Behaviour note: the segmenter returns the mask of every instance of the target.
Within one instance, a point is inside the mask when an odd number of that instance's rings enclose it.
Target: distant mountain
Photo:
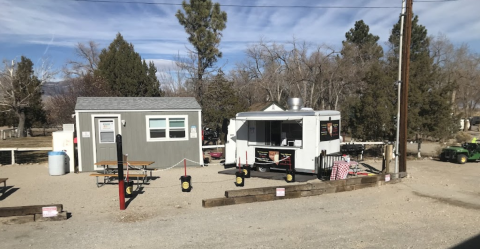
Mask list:
[[[62,94],[68,91],[69,85],[70,83],[66,81],[60,81],[58,82],[47,82],[42,85],[42,97],[43,99],[60,94]]]

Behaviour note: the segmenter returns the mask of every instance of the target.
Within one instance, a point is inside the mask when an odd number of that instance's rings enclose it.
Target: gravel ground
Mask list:
[[[430,160],[408,161],[409,176],[400,183],[334,194],[277,201],[245,204],[212,208],[202,208],[202,199],[223,197],[225,190],[235,189],[234,176],[216,173],[224,168],[219,163],[201,168],[188,168],[188,174],[192,176],[192,193],[181,193],[179,177],[183,174],[183,168],[154,173],[158,178],[143,186],[139,195],[128,203],[127,210],[119,211],[118,185],[107,185],[97,189],[94,178],[85,173],[49,177],[47,164],[0,166],[0,177],[9,177],[8,183],[15,191],[0,201],[0,207],[61,203],[71,215],[69,220],[54,222],[35,222],[12,225],[0,225],[0,240],[3,248],[171,248],[390,248],[450,248],[480,234],[480,193],[478,180],[480,166],[477,162],[461,165]],[[251,178],[246,180],[246,188],[286,185],[284,181]],[[367,161],[371,166],[380,167],[380,162]]]

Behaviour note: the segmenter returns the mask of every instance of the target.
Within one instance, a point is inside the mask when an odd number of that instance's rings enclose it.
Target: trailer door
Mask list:
[[[236,164],[236,139],[237,141],[236,132],[235,119],[230,119],[230,121],[228,125],[227,138],[225,144],[225,164]]]

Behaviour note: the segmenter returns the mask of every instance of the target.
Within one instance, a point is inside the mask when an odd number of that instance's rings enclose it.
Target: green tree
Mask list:
[[[364,79],[366,86],[360,97],[360,100],[353,107],[354,116],[350,121],[352,124],[352,132],[357,139],[368,140],[381,141],[386,139],[390,140],[394,138],[395,132],[395,122],[394,118],[395,112],[395,106],[392,99],[395,99],[393,84],[391,78],[386,75],[384,71],[384,65],[380,62],[376,62],[367,73]]]
[[[119,32],[113,42],[109,45],[108,49],[103,49],[99,56],[98,68],[95,71],[95,75],[105,79],[113,95],[124,97],[155,97],[163,95],[159,88],[159,82],[155,75],[156,71],[153,64],[147,65],[145,61],[141,59],[140,55],[134,51],[134,46],[130,43],[126,42],[121,34]]]
[[[450,96],[453,89],[451,85],[445,85],[439,84],[439,70],[430,54],[430,40],[425,26],[419,24],[419,19],[416,14],[412,20],[412,32],[410,48],[410,66],[408,96],[408,105],[407,130],[408,134],[412,139],[414,135],[424,135],[439,138],[445,138],[454,129],[455,125],[454,119],[451,117]],[[389,40],[394,52],[389,59],[394,68],[398,67],[398,60],[400,25],[400,21],[394,25]]]
[[[9,117],[9,113],[13,113],[13,120],[9,121],[17,123],[18,135],[20,137],[25,137],[25,130],[32,127],[33,124],[45,123],[46,117],[43,107],[41,97],[41,87],[42,81],[35,76],[32,61],[24,56],[22,56],[19,63],[12,62],[11,66],[5,63],[6,66],[0,77],[0,92],[3,94],[0,97],[0,103],[7,118]]]
[[[394,109],[392,97],[394,91],[393,86],[393,82],[385,72],[385,65],[381,59],[383,56],[383,49],[378,43],[379,37],[369,33],[369,26],[361,20],[355,22],[354,28],[350,29],[345,35],[346,40],[342,42],[342,63],[346,64],[348,69],[343,73],[353,72],[354,76],[352,80],[357,83],[351,89],[347,99],[343,102],[342,109],[344,113],[342,123],[344,128],[350,128],[354,137],[363,140],[379,140],[390,139],[394,133]]]
[[[203,79],[207,69],[212,67],[217,61],[217,59],[222,57],[222,54],[218,47],[222,36],[222,32],[226,26],[227,16],[226,12],[221,11],[219,2],[213,4],[211,0],[190,0],[190,2],[183,1],[182,5],[184,12],[178,10],[176,14],[180,24],[184,27],[186,32],[189,36],[188,39],[194,48],[193,52],[196,57],[196,69],[194,81],[196,96],[202,106],[203,106]]]
[[[383,55],[383,51],[382,47],[378,44],[379,36],[374,35],[369,32],[369,25],[365,24],[363,20],[360,20],[355,22],[354,28],[351,28],[345,35],[346,40],[342,42],[343,46],[353,45],[358,48],[359,54],[357,57],[363,61],[368,61],[372,59],[380,59]]]
[[[234,118],[238,112],[246,111],[248,109],[246,102],[237,95],[233,85],[234,83],[226,79],[222,71],[220,70],[210,83],[204,95],[204,105],[202,109],[203,121],[204,124],[215,129],[216,128],[221,127],[224,119]]]

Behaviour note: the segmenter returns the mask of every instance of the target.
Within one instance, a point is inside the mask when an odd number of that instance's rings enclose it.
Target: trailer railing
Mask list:
[[[317,175],[318,179],[323,180],[329,180],[331,175],[332,169],[333,166],[335,161],[339,161],[343,160],[342,155],[343,154],[336,153],[327,155],[323,153],[321,154],[315,158],[315,163],[317,170]]]

